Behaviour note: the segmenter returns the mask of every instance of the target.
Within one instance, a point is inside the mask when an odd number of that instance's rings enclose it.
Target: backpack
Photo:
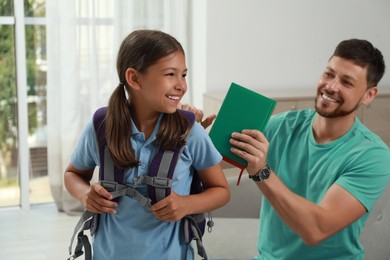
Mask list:
[[[177,147],[173,150],[165,150],[160,147],[151,162],[147,176],[141,176],[137,178],[132,186],[124,185],[124,170],[115,166],[110,155],[105,137],[105,118],[107,107],[102,107],[95,112],[93,116],[93,123],[95,134],[95,139],[99,148],[100,167],[99,168],[99,178],[100,184],[112,194],[113,199],[117,199],[123,196],[128,196],[136,200],[143,206],[148,207],[169,195],[171,192],[172,179],[177,162],[184,148],[185,147]],[[92,254],[91,245],[87,235],[83,232],[90,229],[90,235],[93,236],[98,226],[99,214],[85,210],[77,223],[72,236],[69,251],[70,256],[68,260],[75,259],[83,254],[82,248],[84,247],[85,253],[85,260],[92,260]],[[181,221],[181,227],[187,246],[194,240],[196,241],[198,254],[204,259],[208,259],[202,240],[206,224],[205,213],[185,216]],[[194,171],[190,190],[190,194],[196,194],[203,191],[203,185],[196,171]],[[183,110],[178,110],[188,121],[191,127],[195,120],[195,115],[191,112]],[[141,184],[146,184],[148,189],[148,198],[141,194],[134,188]],[[208,216],[210,220],[207,223],[209,233],[214,224],[209,211]],[[73,254],[72,252],[73,242],[77,233],[77,243]]]

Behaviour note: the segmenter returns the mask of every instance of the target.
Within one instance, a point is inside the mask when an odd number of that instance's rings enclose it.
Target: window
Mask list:
[[[53,200],[50,193],[49,187],[47,165],[47,140],[45,131],[46,127],[46,37],[45,14],[45,0],[25,0],[23,5],[21,0],[0,0],[0,72],[0,128],[0,206],[13,206],[21,204],[21,193],[27,193],[29,202],[34,203],[49,202]],[[27,165],[21,166],[22,162],[19,157],[19,150],[22,146],[19,140],[24,133],[27,137],[30,157],[27,161]],[[21,190],[20,185],[23,175],[27,175],[28,185],[26,190]],[[22,106],[27,106],[27,116],[19,119],[18,112]],[[22,104],[18,97],[18,92],[25,91],[27,104]],[[18,45],[16,39],[19,33],[24,33],[25,44]],[[27,87],[23,88],[23,82],[18,83],[18,75],[25,77]],[[18,21],[25,21],[21,31],[16,30]],[[18,52],[25,53],[23,61],[16,60]],[[24,9],[24,19],[17,19],[17,13],[23,13],[20,9]],[[25,65],[25,71],[17,69],[18,62]],[[22,123],[27,126],[26,133],[20,132]],[[28,122],[20,122],[26,118]],[[22,172],[23,168],[28,170]]]

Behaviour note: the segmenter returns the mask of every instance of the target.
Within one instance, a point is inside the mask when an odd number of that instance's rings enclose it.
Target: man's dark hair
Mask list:
[[[338,44],[332,56],[334,56],[349,60],[355,64],[363,68],[367,68],[367,82],[368,88],[372,87],[377,86],[379,82],[383,76],[385,71],[385,64],[383,56],[381,52],[376,48],[367,40],[355,39],[350,39],[342,41]]]

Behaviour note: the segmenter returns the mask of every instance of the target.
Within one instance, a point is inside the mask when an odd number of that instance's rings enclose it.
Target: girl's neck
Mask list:
[[[157,122],[159,115],[159,113],[147,111],[147,109],[142,110],[138,109],[138,110],[131,109],[132,118],[134,123],[139,131],[144,133],[146,139],[148,139],[151,135]]]

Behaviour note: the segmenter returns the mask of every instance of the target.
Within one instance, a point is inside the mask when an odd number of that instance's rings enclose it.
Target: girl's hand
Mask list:
[[[175,222],[180,220],[187,215],[191,213],[190,204],[186,198],[177,194],[173,191],[171,191],[171,194],[162,200],[156,203],[150,207],[151,212],[159,219],[163,221]]]
[[[115,208],[117,207],[117,203],[113,201],[110,200],[112,200],[112,196],[104,187],[99,184],[99,182],[96,182],[92,184],[87,192],[83,197],[81,201],[86,209],[92,212],[101,213],[105,213],[116,214],[116,212]]]

